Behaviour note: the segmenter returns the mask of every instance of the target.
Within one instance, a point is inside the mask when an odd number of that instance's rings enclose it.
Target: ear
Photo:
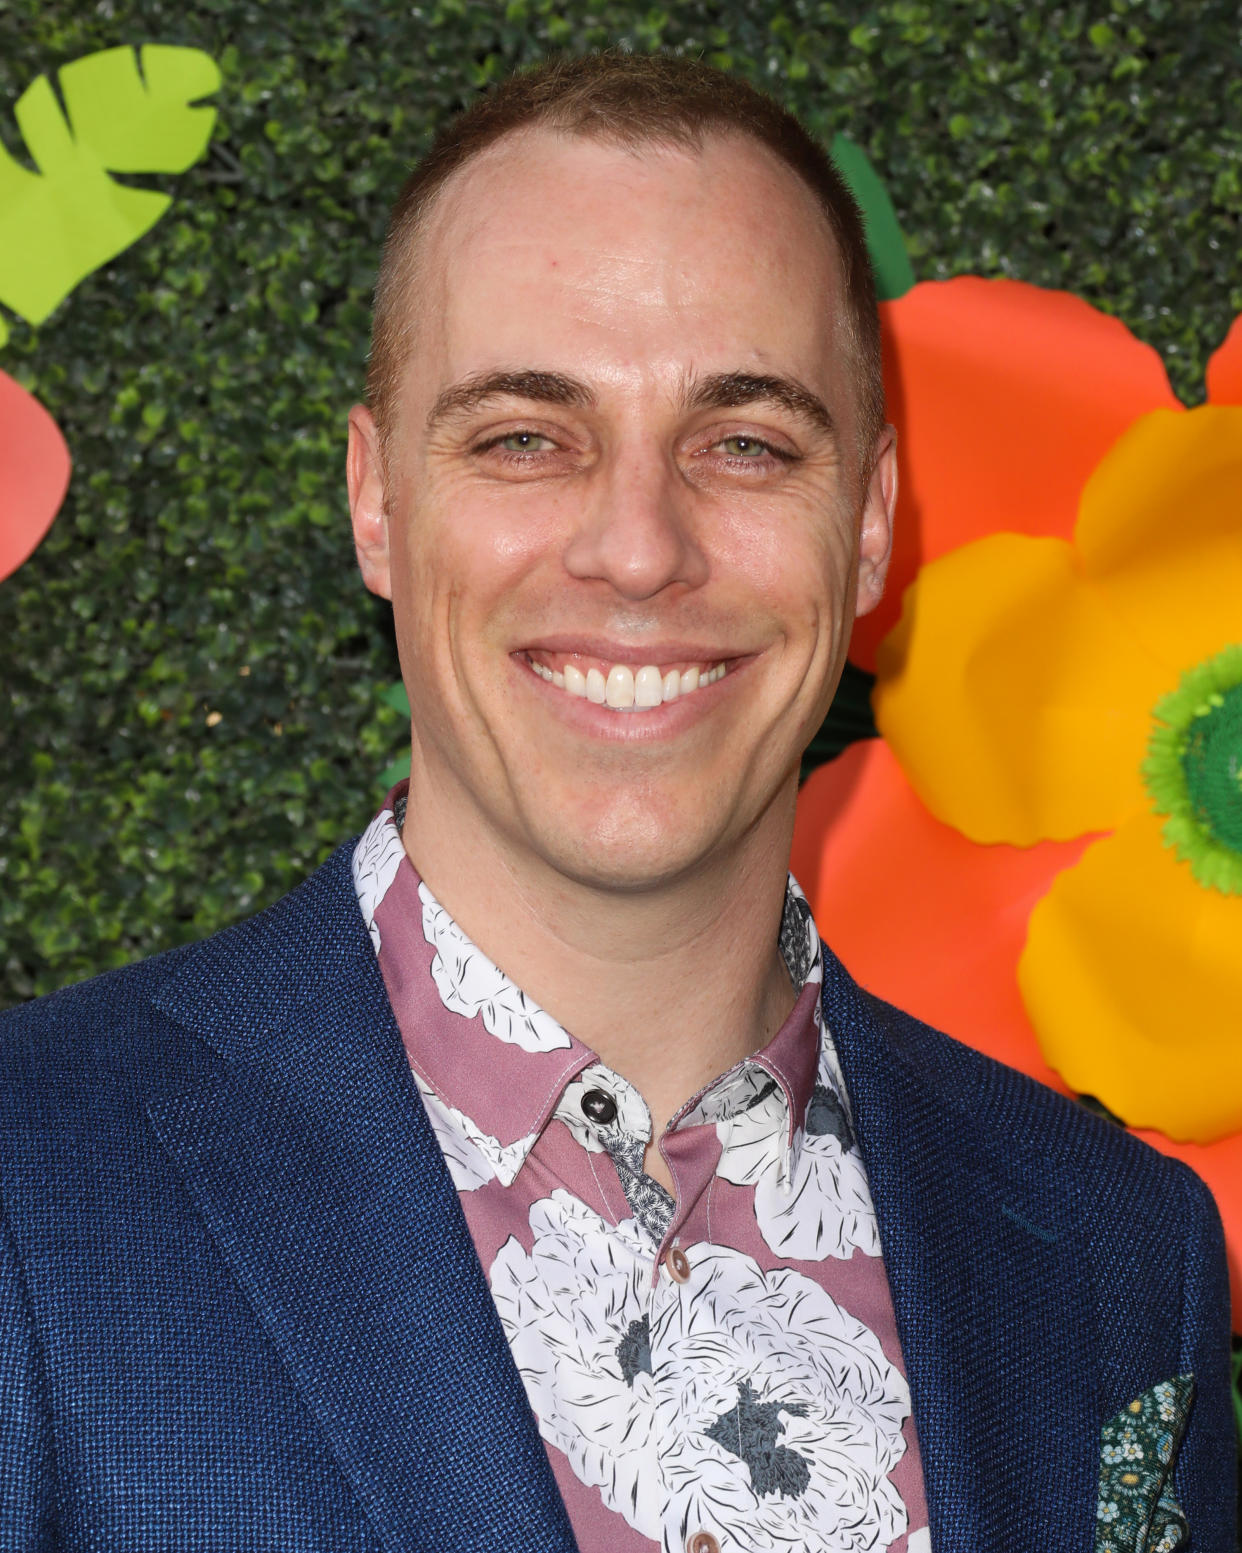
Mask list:
[[[349,414],[346,474],[355,550],[364,583],[371,592],[390,600],[392,596],[388,524],[385,494],[385,483],[379,434],[371,412],[363,405],[355,405]]]
[[[856,615],[861,616],[874,609],[881,599],[892,550],[893,527],[898,485],[896,454],[896,429],[887,424],[877,440],[860,519],[859,540],[859,561]]]

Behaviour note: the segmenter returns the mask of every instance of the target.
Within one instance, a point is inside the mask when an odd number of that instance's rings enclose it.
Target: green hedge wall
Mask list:
[[[0,12],[0,89],[8,107],[30,80],[94,49],[147,41],[197,45],[221,62],[220,119],[207,157],[181,176],[135,180],[171,193],[174,207],[145,239],[89,278],[37,332],[15,319],[0,364],[40,397],[63,426],[76,466],[63,514],[35,558],[0,587],[4,691],[0,714],[0,1003],[18,1000],[212,930],[281,894],[370,815],[380,773],[403,741],[400,715],[379,698],[398,673],[388,623],[354,576],[342,477],[344,414],[362,385],[371,279],[387,202],[441,118],[519,61],[611,43],[694,51],[767,85],[827,139],[842,129],[865,149],[889,185],[919,277],[1005,274],[1077,291],[1120,316],[1164,354],[1180,393],[1198,400],[1204,360],[1242,304],[1242,56],[1235,0],[1099,0],[1091,5],[991,0],[680,4],[664,9],[576,0],[384,5],[382,0],[200,0],[192,6],[144,0],[7,0]],[[855,680],[846,713],[817,749],[866,728]],[[20,157],[22,144],[6,110],[0,137]]]

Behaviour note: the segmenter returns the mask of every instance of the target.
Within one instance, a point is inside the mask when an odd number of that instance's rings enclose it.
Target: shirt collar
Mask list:
[[[599,1059],[536,1003],[468,939],[419,876],[401,841],[407,783],[400,783],[391,793],[356,845],[353,860],[355,888],[412,1068],[418,1081],[496,1146],[497,1174],[512,1181],[555,1111],[568,1083]],[[689,1100],[669,1128],[719,1122],[760,1105],[778,1109],[784,1172],[794,1170],[807,1110],[820,1077],[822,949],[806,898],[790,875],[780,927],[780,948],[797,993],[795,1007],[770,1042]]]

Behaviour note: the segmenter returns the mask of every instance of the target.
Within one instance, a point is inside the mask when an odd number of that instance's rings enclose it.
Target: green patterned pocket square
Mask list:
[[[1185,1375],[1157,1384],[1129,1404],[1105,1424],[1102,1431],[1099,1490],[1095,1547],[1096,1553],[1173,1553],[1188,1541],[1189,1531],[1185,1517],[1172,1492],[1173,1470],[1194,1395],[1194,1376]]]

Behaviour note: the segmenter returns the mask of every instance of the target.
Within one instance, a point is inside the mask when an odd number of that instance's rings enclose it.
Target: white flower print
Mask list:
[[[840,1099],[847,1119],[852,1125],[853,1115],[848,1091],[835,1044],[825,1029],[822,1000],[818,1000],[814,1006],[813,1017],[820,1045],[818,1082],[832,1089]]]
[[[796,993],[800,993],[808,982],[822,984],[823,974],[821,944],[806,897],[794,877],[788,874],[779,935],[779,945]]]
[[[604,1503],[668,1553],[682,1553],[688,1529],[708,1531],[736,1553],[852,1553],[885,1548],[906,1528],[906,1514],[888,1476],[905,1451],[901,1429],[910,1409],[903,1376],[885,1359],[876,1337],[806,1276],[790,1268],[766,1272],[741,1252],[705,1244],[684,1247],[692,1272],[688,1284],[651,1286],[649,1254],[628,1220],[616,1230],[559,1189],[531,1209],[532,1252],[510,1238],[490,1269],[492,1292],[542,1433],[568,1460],[579,1479],[599,1491]]]
[[[651,1122],[649,1110],[636,1089],[603,1063],[595,1063],[582,1070],[566,1087],[553,1115],[567,1126],[578,1143],[591,1153],[605,1152],[605,1146],[600,1137],[600,1124],[590,1121],[582,1110],[582,1097],[588,1090],[599,1089],[612,1098],[617,1108],[615,1119],[608,1125],[629,1138],[649,1142],[651,1135]]]
[[[760,1232],[771,1251],[795,1261],[821,1261],[829,1257],[848,1258],[858,1249],[868,1256],[880,1254],[878,1227],[864,1165],[854,1137],[851,1115],[831,1044],[821,1031],[821,1053],[817,1080],[808,1109],[789,1150],[791,1169],[785,1174],[784,1130],[788,1124],[785,1094],[772,1079],[749,1104],[716,1123],[722,1152],[716,1173],[737,1185],[754,1186],[754,1212]]]
[[[497,1038],[528,1052],[545,1052],[568,1047],[571,1039],[558,1022],[530,999],[469,940],[423,882],[419,884],[424,936],[436,951],[430,969],[444,1007],[469,1019],[481,1015],[485,1029]]]
[[[1159,1417],[1163,1422],[1171,1422],[1177,1418],[1179,1412],[1176,1396],[1173,1387],[1166,1383],[1161,1383],[1155,1387]]]
[[[775,1081],[767,1070],[748,1058],[719,1080],[677,1117],[679,1125],[687,1126],[720,1123],[732,1115],[758,1105],[768,1112],[771,1101],[771,1115],[779,1111],[783,1127],[786,1111],[783,1094],[778,1091],[772,1103]]]
[[[536,1136],[533,1132],[509,1145],[502,1145],[498,1139],[481,1131],[465,1113],[447,1103],[415,1071],[414,1076],[433,1130],[443,1154],[455,1187],[460,1192],[473,1190],[495,1178],[504,1186],[510,1185],[533,1147]]]
[[[371,822],[361,836],[352,856],[352,876],[361,911],[376,953],[381,949],[380,933],[375,921],[375,914],[388,891],[405,856],[402,841],[390,810],[382,810]]]

